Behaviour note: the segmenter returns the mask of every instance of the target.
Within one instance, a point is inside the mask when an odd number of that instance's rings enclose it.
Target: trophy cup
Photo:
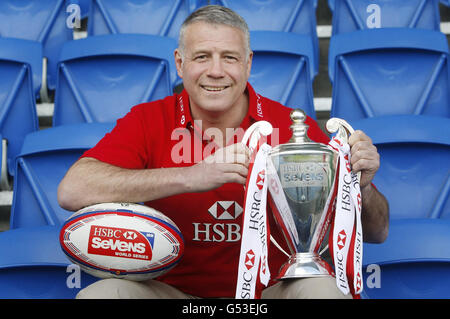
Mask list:
[[[273,148],[269,155],[267,167],[269,187],[276,208],[273,212],[276,221],[286,241],[290,251],[290,258],[281,268],[277,280],[292,278],[328,276],[330,267],[319,255],[320,250],[328,231],[332,215],[332,209],[336,194],[335,189],[335,183],[337,171],[338,153],[329,146],[311,141],[306,134],[308,127],[304,122],[306,118],[305,113],[301,110],[294,110],[290,113],[293,124],[291,126],[292,136],[288,143],[279,145]],[[334,132],[338,131],[338,136],[347,142],[347,135],[345,129],[353,131],[344,120],[336,119],[330,119],[327,124],[327,131]]]

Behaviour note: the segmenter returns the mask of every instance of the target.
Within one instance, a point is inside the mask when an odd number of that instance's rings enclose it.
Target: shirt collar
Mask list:
[[[177,100],[176,105],[177,106],[176,113],[176,121],[177,121],[176,125],[181,127],[185,127],[185,128],[192,124],[193,124],[192,116],[191,116],[189,100],[189,96],[186,90],[184,88],[180,95],[176,95]]]
[[[266,116],[266,111],[264,108],[262,101],[262,97],[256,93],[252,86],[247,82],[246,88],[249,98],[249,108],[246,116],[243,122],[245,122],[249,119],[256,121],[264,120]],[[176,114],[177,126],[182,127],[188,127],[194,124],[190,111],[189,96],[187,92],[184,88],[180,94],[176,95],[177,99],[177,107]]]
[[[263,105],[261,95],[257,94],[251,85],[247,82],[247,90],[249,98],[249,109],[247,115],[255,121],[258,121],[265,120],[266,115],[266,111]]]

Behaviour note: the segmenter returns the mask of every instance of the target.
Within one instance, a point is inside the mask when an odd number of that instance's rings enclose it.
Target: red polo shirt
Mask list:
[[[185,243],[185,253],[179,264],[159,279],[187,293],[201,297],[234,297],[235,292],[240,246],[244,192],[242,184],[230,183],[208,192],[181,194],[145,203],[171,218],[181,230]],[[201,123],[192,119],[189,106],[189,96],[185,90],[180,94],[175,94],[164,99],[135,106],[126,116],[118,120],[115,128],[109,133],[93,148],[84,153],[83,157],[92,157],[104,162],[125,168],[144,169],[167,167],[181,167],[193,165],[217,149],[214,143],[201,128]],[[253,123],[260,120],[268,120],[279,133],[279,138],[275,136],[268,142],[273,145],[287,142],[291,135],[290,129],[291,121],[289,116],[291,109],[257,94],[248,83],[247,90],[249,97],[249,110],[234,138],[228,139],[230,145],[241,140],[243,132]],[[269,260],[272,277],[276,276],[281,266],[288,258],[271,244],[269,250]],[[308,135],[315,142],[328,143],[329,139],[320,129],[315,121],[308,117],[306,122],[309,126]],[[279,244],[284,241],[273,220],[269,221],[271,232]]]

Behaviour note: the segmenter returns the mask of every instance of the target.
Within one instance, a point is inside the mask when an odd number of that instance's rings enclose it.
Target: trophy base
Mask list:
[[[300,278],[315,277],[330,276],[329,265],[325,261],[321,259],[317,253],[298,253],[295,255],[290,257],[288,261],[281,267],[280,272],[276,280],[283,280],[293,278]]]

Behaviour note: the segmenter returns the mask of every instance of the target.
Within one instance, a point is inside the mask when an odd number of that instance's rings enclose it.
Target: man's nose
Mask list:
[[[213,78],[223,77],[224,75],[224,70],[223,61],[218,57],[213,57],[210,62],[210,64],[208,70],[208,76],[215,77]]]

